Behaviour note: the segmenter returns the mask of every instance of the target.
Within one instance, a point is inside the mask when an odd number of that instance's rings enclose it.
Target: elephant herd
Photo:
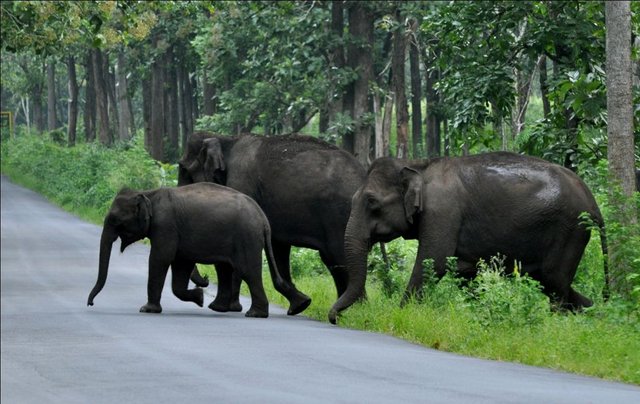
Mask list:
[[[199,286],[206,285],[195,269],[195,263],[214,264],[218,279],[218,293],[209,308],[218,312],[243,311],[239,299],[241,282],[246,281],[252,298],[247,317],[268,317],[268,303],[262,284],[262,250],[266,255],[274,288],[289,300],[288,315],[299,314],[309,306],[312,300],[296,288],[291,277],[290,256],[291,246],[315,249],[333,277],[338,298],[329,312],[329,320],[335,324],[338,314],[366,295],[367,254],[375,243],[401,238],[418,240],[417,258],[402,301],[422,292],[423,275],[422,262],[431,257],[437,277],[444,276],[446,257],[456,256],[460,276],[475,277],[477,262],[499,253],[507,257],[506,262],[520,262],[522,271],[540,282],[545,293],[562,308],[575,310],[592,305],[590,300],[570,287],[591,232],[579,217],[586,212],[600,229],[602,249],[607,253],[603,219],[592,194],[581,179],[569,170],[540,159],[512,153],[498,152],[462,157],[424,160],[376,159],[367,172],[350,153],[315,138],[298,135],[272,136],[243,135],[231,138],[198,131],[191,136],[179,166],[178,187],[142,191],[120,190],[105,218],[101,240],[98,279],[88,299],[89,306],[105,284],[113,241],[121,239],[121,252],[132,243],[147,237],[150,241],[148,300],[140,312],[161,313],[160,297],[168,269],[172,270],[172,291],[179,299],[203,306],[202,288],[189,289],[189,277]]]

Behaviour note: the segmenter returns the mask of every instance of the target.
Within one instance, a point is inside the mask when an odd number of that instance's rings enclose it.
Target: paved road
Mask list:
[[[140,242],[121,254],[114,248],[108,282],[92,307],[86,307],[87,296],[96,279],[100,228],[84,222],[47,203],[41,196],[14,185],[2,176],[1,195],[1,403],[171,403],[212,401],[226,403],[392,403],[404,402],[471,403],[623,403],[640,402],[640,388],[526,366],[469,358],[428,349],[386,336],[343,329],[300,316],[288,317],[282,308],[272,306],[269,319],[249,319],[238,313],[221,314],[176,300],[167,286],[163,294],[163,313],[159,315],[139,314],[138,309],[146,300],[146,264],[148,248]],[[215,288],[207,289],[211,301]]]

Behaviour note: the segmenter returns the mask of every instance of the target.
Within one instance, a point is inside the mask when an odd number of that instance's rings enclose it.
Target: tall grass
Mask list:
[[[614,296],[607,303],[601,298],[604,281],[599,237],[595,234],[587,247],[573,286],[594,301],[595,306],[579,314],[570,314],[553,311],[536,283],[524,276],[504,276],[499,259],[481,264],[479,278],[468,284],[463,284],[450,273],[438,282],[427,281],[422,299],[411,301],[402,308],[400,303],[416,254],[416,242],[398,240],[387,244],[390,268],[384,262],[377,245],[370,254],[366,301],[355,305],[344,312],[339,319],[340,326],[389,334],[432,348],[474,356],[541,366],[631,383],[640,384],[640,316],[637,292]],[[2,172],[18,182],[40,192],[59,205],[96,223],[101,222],[113,198],[121,187],[144,189],[175,185],[175,167],[156,163],[145,152],[139,138],[110,150],[96,145],[79,145],[73,148],[62,147],[46,137],[22,136],[2,143]],[[314,250],[293,248],[291,256],[292,273],[297,287],[312,297],[313,303],[303,314],[324,322],[337,297],[333,281]],[[621,258],[632,264],[629,274],[632,291],[640,279],[640,235],[637,227],[620,227],[611,218],[614,208],[610,205],[602,184],[592,183],[606,219],[609,236],[624,243]],[[274,290],[265,266],[265,285],[270,301],[287,306],[286,300]],[[215,281],[215,271],[209,266],[200,268]],[[428,261],[424,263],[427,274],[430,266]],[[605,174],[595,176],[605,182]]]

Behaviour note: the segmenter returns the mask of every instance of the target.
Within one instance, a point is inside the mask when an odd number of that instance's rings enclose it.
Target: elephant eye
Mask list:
[[[381,210],[381,205],[379,201],[372,195],[368,195],[367,198],[367,205],[369,209],[373,212],[377,212]]]

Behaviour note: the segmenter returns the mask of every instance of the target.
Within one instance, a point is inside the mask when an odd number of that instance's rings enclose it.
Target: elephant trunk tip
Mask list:
[[[329,322],[334,325],[337,323],[338,311],[332,308],[329,312],[328,315]]]

